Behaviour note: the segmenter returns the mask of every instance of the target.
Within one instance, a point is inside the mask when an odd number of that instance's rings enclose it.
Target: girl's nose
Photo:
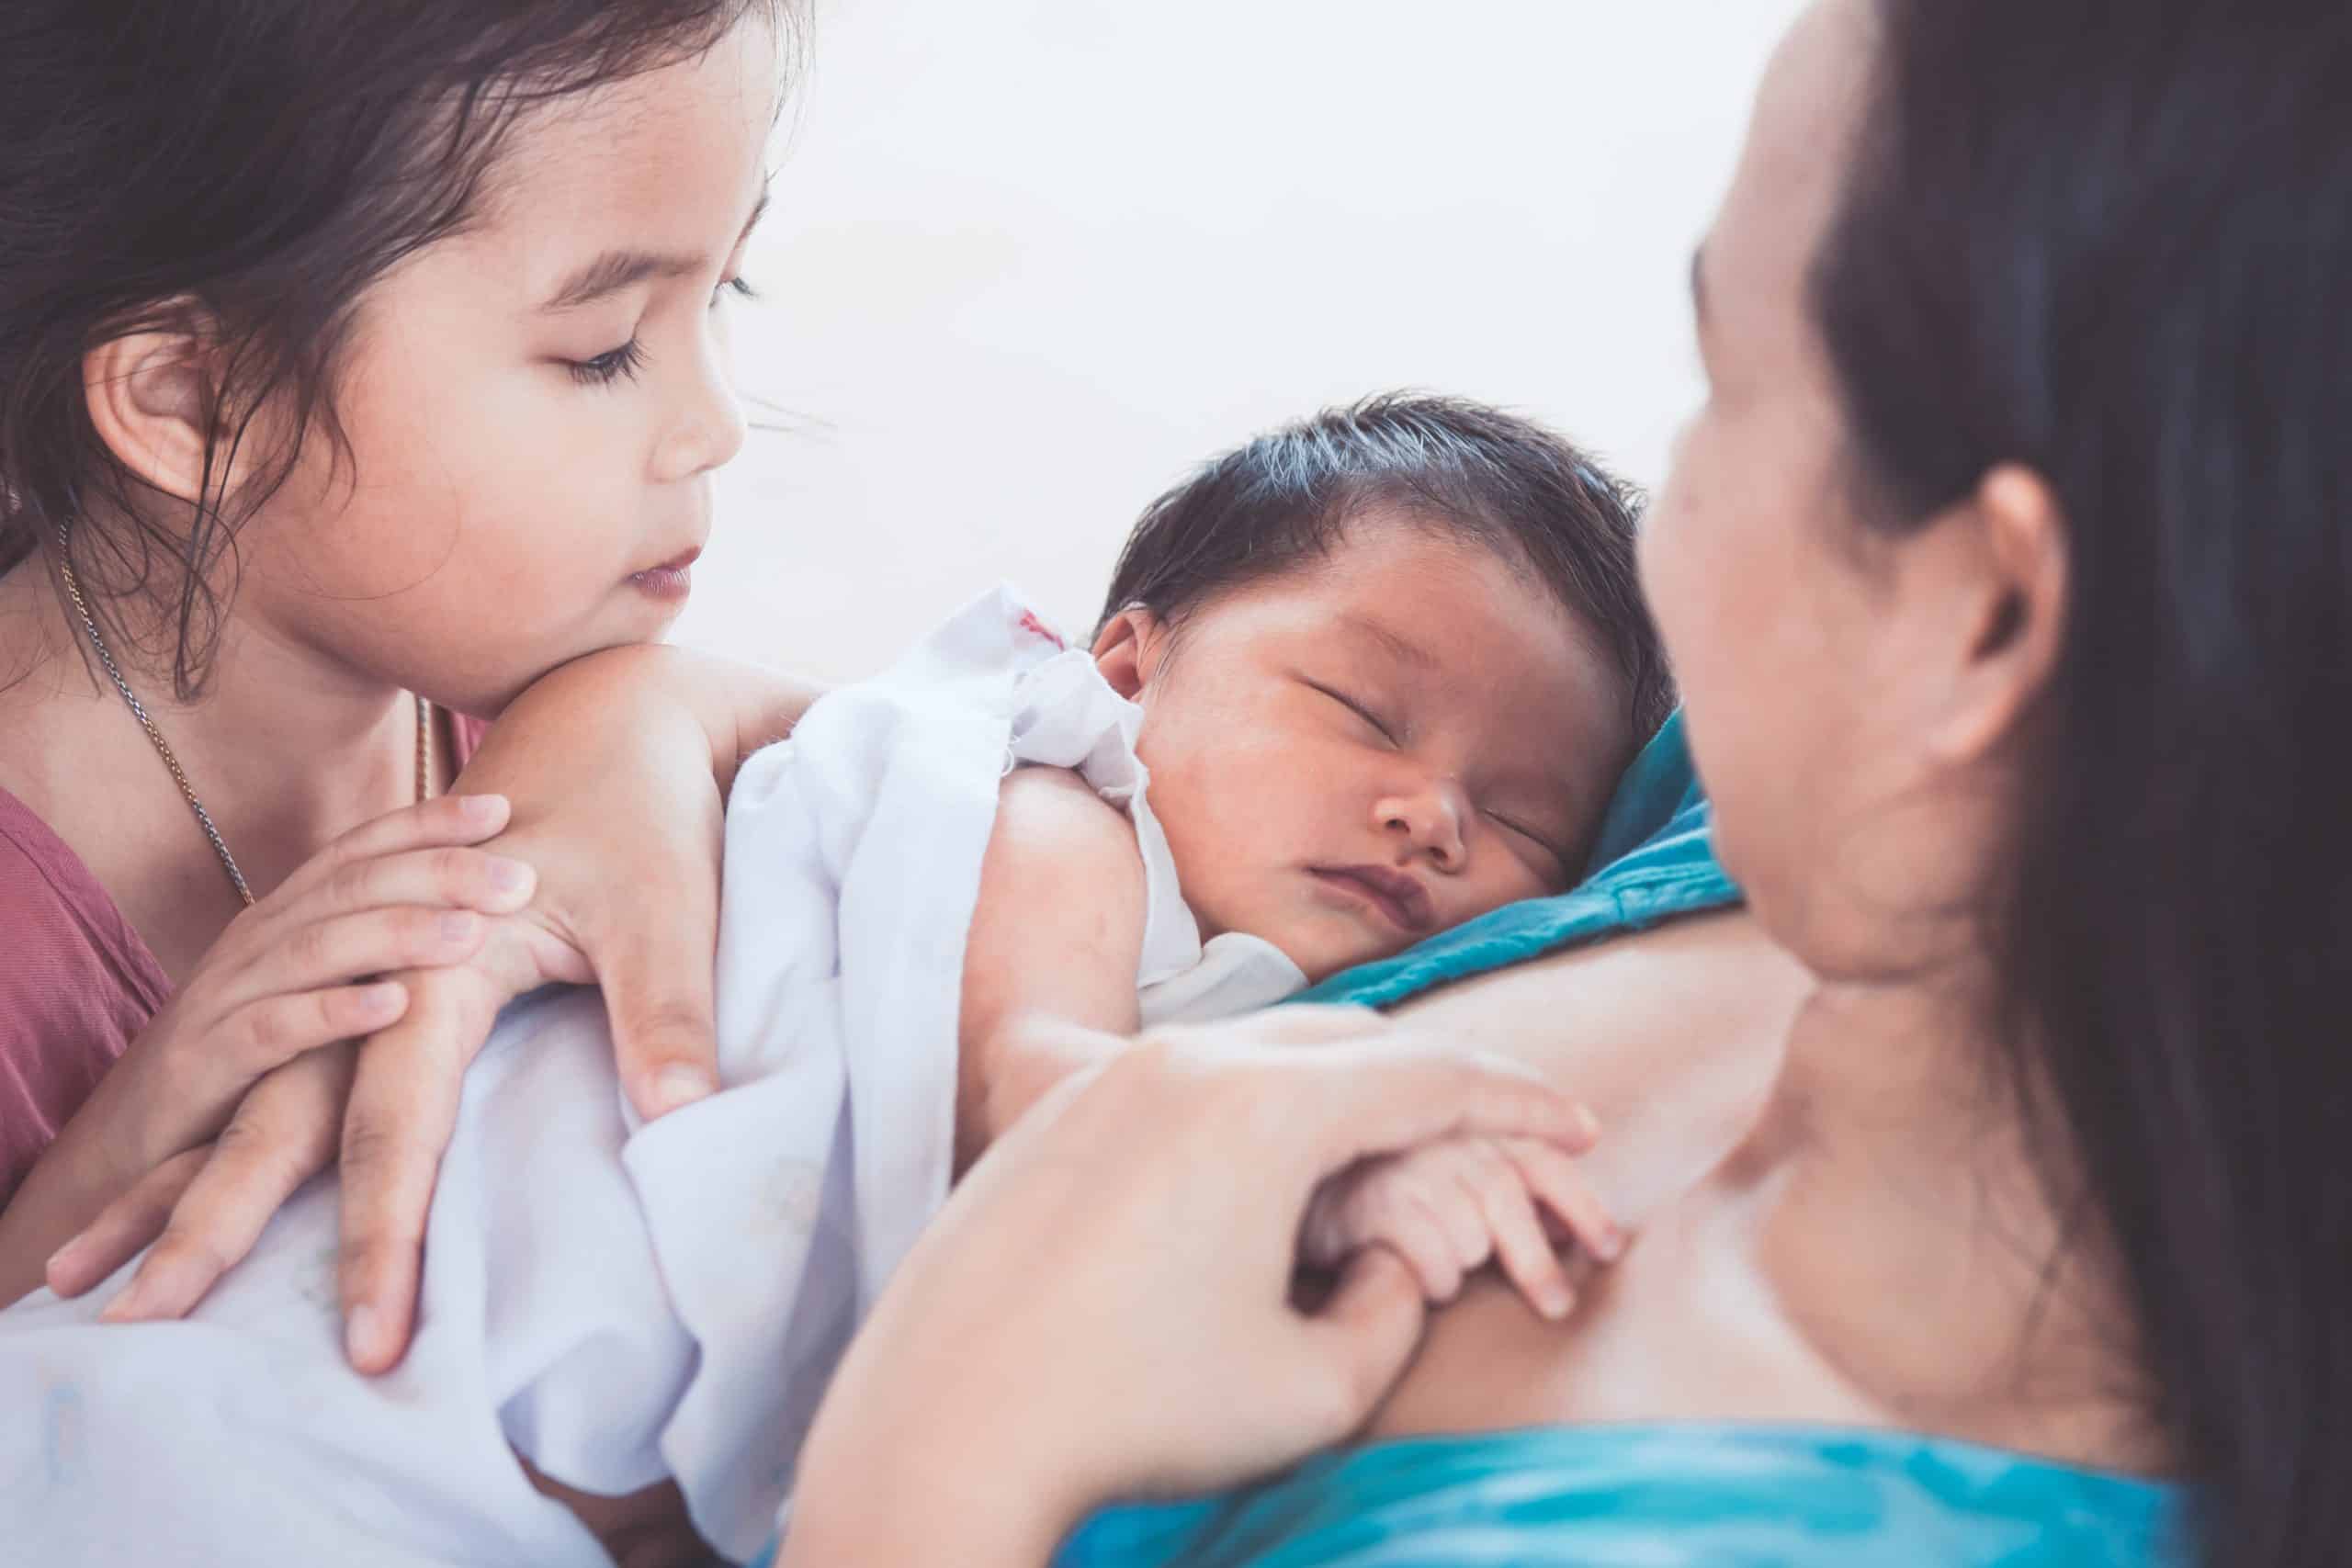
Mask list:
[[[661,437],[654,459],[655,479],[660,482],[683,482],[727,464],[741,451],[747,435],[747,424],[728,373],[725,354],[718,344],[707,342],[698,360],[687,399]]]

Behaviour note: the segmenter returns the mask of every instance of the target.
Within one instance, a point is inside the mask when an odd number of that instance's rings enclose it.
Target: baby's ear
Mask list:
[[[1091,651],[1099,671],[1114,690],[1127,700],[1136,701],[1159,657],[1164,625],[1151,611],[1138,604],[1118,612],[1099,632]]]

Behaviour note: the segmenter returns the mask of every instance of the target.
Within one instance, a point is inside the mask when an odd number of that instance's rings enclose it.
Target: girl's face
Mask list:
[[[764,145],[780,105],[778,39],[765,22],[749,20],[705,54],[539,111],[525,121],[496,169],[473,227],[403,261],[361,299],[335,396],[352,460],[335,466],[323,434],[314,432],[293,479],[240,536],[245,566],[232,637],[272,640],[347,671],[354,684],[405,687],[464,711],[489,715],[553,665],[597,649],[657,638],[684,605],[689,562],[710,532],[710,473],[740,449],[745,428],[729,382],[727,302],[764,193]]]

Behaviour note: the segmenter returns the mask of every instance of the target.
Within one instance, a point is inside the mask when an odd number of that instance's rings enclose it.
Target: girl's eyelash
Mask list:
[[[621,346],[587,361],[568,363],[567,367],[573,378],[584,386],[607,387],[624,378],[634,378],[645,364],[645,354],[640,341],[634,337]]]
[[[632,378],[644,367],[645,353],[640,341],[635,338],[617,348],[586,361],[566,363],[572,378],[585,386],[606,387],[624,378]],[[756,299],[760,297],[755,288],[744,277],[740,276],[724,281],[713,294],[712,308],[717,309],[730,292],[743,299]]]
[[[1317,682],[1307,681],[1309,687],[1348,708],[1370,725],[1393,745],[1397,744],[1396,738],[1391,728],[1363,704],[1340,691]]]
[[[585,386],[605,387],[625,378],[633,378],[643,367],[646,356],[641,342],[634,337],[628,344],[587,361],[567,362],[567,368],[575,380]],[[745,278],[740,276],[723,282],[713,294],[712,304],[715,310],[729,292],[745,299],[759,299],[757,289]]]

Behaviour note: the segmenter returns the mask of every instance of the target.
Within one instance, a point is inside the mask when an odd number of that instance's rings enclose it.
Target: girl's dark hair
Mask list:
[[[1879,74],[1849,187],[1813,276],[1813,304],[1836,367],[1874,523],[1900,530],[1964,495],[1994,464],[2026,463],[2052,484],[2067,514],[2071,590],[2064,651],[2037,730],[2012,885],[1995,917],[2018,1020],[2012,1064],[2062,1134],[2081,1186],[2079,1212],[2122,1269],[2153,1412],[2188,1462],[2207,1561],[2267,1568],[2352,1562],[2352,839],[2346,733],[2352,719],[2352,6],[2292,0],[1882,0]]]
[[[315,426],[349,459],[332,401],[338,359],[359,295],[402,258],[458,231],[480,211],[498,153],[530,107],[622,79],[706,49],[753,11],[784,22],[794,0],[11,0],[0,13],[0,572],[53,543],[56,525],[101,507],[120,529],[73,528],[74,566],[102,599],[142,591],[176,608],[169,662],[182,697],[198,690],[224,612],[207,584],[236,526],[287,480],[303,437]],[[154,500],[100,440],[87,414],[82,362],[94,346],[142,331],[194,326],[211,345],[213,431],[194,515],[157,518]],[[266,453],[241,451],[266,403],[285,412],[288,436]]]
[[[1557,435],[1524,419],[1463,399],[1390,392],[1268,432],[1211,461],[1153,502],[1134,528],[1114,573],[1102,620],[1138,604],[1172,626],[1225,592],[1322,558],[1353,520],[1374,506],[1394,507],[1430,526],[1479,544],[1530,570],[1600,644],[1621,672],[1626,712],[1636,744],[1661,725],[1675,700],[1666,659],[1639,589],[1634,544],[1643,495]]]

